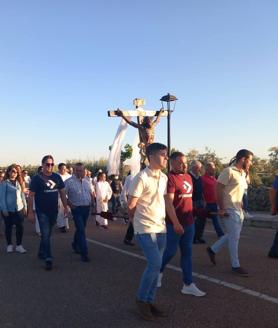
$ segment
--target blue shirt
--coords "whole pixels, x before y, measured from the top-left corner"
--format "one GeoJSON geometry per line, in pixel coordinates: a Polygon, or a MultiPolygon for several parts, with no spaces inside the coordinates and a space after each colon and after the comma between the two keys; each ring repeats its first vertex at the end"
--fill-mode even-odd
{"type": "Polygon", "coordinates": [[[89,180],[85,178],[81,179],[82,180],[78,179],[74,174],[73,176],[65,181],[65,188],[68,199],[74,206],[88,206],[91,204],[91,200],[93,192],[93,187],[89,180]]]}
{"type": "Polygon", "coordinates": [[[15,186],[10,180],[4,180],[0,185],[0,207],[2,211],[15,212],[17,212],[27,208],[27,205],[25,196],[18,181],[15,182],[15,186]]]}
{"type": "Polygon", "coordinates": [[[276,191],[276,206],[278,209],[278,175],[277,175],[273,183],[273,187],[276,191]]]}

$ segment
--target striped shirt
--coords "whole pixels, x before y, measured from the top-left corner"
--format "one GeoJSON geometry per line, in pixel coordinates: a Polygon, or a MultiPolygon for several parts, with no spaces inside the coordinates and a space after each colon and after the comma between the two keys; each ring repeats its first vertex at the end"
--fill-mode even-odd
{"type": "Polygon", "coordinates": [[[94,191],[92,184],[87,180],[89,179],[84,178],[80,180],[74,174],[73,176],[65,181],[65,190],[69,201],[75,206],[89,206],[91,203],[92,195],[94,191]]]}

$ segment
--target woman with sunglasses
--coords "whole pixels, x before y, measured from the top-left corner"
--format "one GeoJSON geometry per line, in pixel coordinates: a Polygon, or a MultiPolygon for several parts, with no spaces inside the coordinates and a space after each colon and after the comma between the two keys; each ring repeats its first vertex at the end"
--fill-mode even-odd
{"type": "Polygon", "coordinates": [[[14,163],[7,168],[4,178],[4,181],[0,185],[0,206],[4,220],[5,224],[5,233],[7,244],[7,253],[10,253],[14,251],[14,248],[12,242],[12,234],[13,226],[16,225],[16,246],[15,251],[21,253],[26,253],[26,251],[22,245],[23,229],[24,216],[26,215],[27,211],[27,206],[23,188],[21,184],[21,178],[18,173],[17,167],[14,163]]]}

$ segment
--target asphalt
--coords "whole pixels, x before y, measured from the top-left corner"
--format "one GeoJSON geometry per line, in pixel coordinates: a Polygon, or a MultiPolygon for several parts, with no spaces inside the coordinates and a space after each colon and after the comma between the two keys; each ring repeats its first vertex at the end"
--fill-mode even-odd
{"type": "Polygon", "coordinates": [[[24,247],[28,250],[27,254],[6,254],[4,249],[5,245],[2,226],[0,237],[0,328],[39,328],[117,327],[184,327],[195,328],[200,327],[278,328],[278,260],[268,259],[267,253],[272,241],[275,230],[248,226],[243,228],[240,244],[240,263],[249,271],[251,276],[247,278],[235,276],[231,271],[228,252],[225,248],[217,256],[217,266],[212,266],[207,258],[206,247],[217,239],[209,221],[205,233],[206,245],[193,245],[193,270],[195,274],[194,280],[198,287],[208,293],[204,298],[181,295],[182,279],[181,272],[177,271],[179,267],[179,254],[170,262],[174,267],[165,270],[162,287],[157,292],[157,303],[169,310],[169,317],[159,319],[151,323],[142,321],[137,314],[135,306],[135,297],[141,275],[145,265],[139,246],[127,246],[122,243],[123,236],[127,227],[121,221],[111,222],[107,231],[96,228],[93,219],[90,219],[87,231],[90,258],[91,262],[87,263],[81,262],[79,256],[72,252],[70,245],[74,229],[71,222],[71,231],[63,235],[55,229],[53,237],[54,268],[49,272],[44,270],[43,263],[36,258],[39,239],[35,234],[33,225],[25,221],[24,247]]]}

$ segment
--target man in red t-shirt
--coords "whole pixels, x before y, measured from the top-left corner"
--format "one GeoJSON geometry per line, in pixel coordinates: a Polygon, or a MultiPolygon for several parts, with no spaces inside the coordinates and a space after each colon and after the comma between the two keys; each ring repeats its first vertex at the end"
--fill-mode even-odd
{"type": "MultiPolygon", "coordinates": [[[[163,255],[162,264],[158,281],[158,287],[161,287],[162,274],[165,267],[176,253],[178,246],[180,246],[181,256],[181,266],[183,274],[183,280],[184,284],[181,292],[184,294],[188,294],[200,297],[206,294],[197,288],[195,284],[192,281],[192,247],[195,227],[193,217],[192,193],[193,187],[191,176],[187,172],[187,160],[184,154],[180,152],[175,152],[170,156],[171,169],[172,169],[168,176],[167,194],[165,197],[165,202],[173,205],[178,219],[184,230],[183,234],[179,235],[174,230],[173,225],[170,220],[166,217],[167,235],[167,245],[163,255]]],[[[170,207],[166,205],[166,209],[170,207]]]]}

